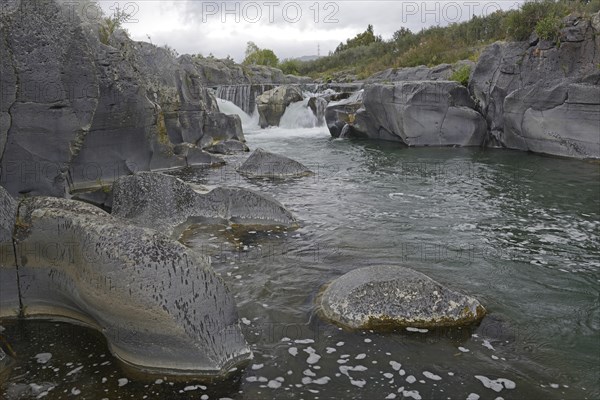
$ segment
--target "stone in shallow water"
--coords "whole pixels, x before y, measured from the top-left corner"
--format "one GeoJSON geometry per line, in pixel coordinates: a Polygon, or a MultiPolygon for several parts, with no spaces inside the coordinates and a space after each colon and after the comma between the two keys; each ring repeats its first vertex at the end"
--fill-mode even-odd
{"type": "MultiPolygon", "coordinates": [[[[142,370],[164,374],[203,376],[224,376],[233,367],[251,358],[251,352],[242,335],[235,303],[230,291],[210,266],[208,258],[154,230],[133,226],[129,222],[110,215],[98,208],[81,202],[56,198],[36,197],[21,200],[16,235],[16,251],[19,267],[21,309],[18,298],[0,302],[0,317],[16,316],[21,312],[24,316],[62,318],[82,323],[103,332],[113,354],[128,365],[142,370]]],[[[1,279],[0,292],[16,294],[14,281],[1,279]]],[[[0,278],[5,272],[14,274],[15,268],[1,265],[0,278]]]]}
{"type": "Polygon", "coordinates": [[[322,313],[325,318],[347,327],[361,329],[404,327],[408,326],[423,328],[457,326],[469,324],[482,318],[485,313],[484,307],[475,299],[447,288],[423,274],[407,268],[396,266],[376,266],[356,269],[333,281],[323,292],[320,303],[322,313]]]}
{"type": "Polygon", "coordinates": [[[292,227],[296,225],[296,220],[286,208],[268,195],[247,189],[232,187],[218,187],[206,193],[201,193],[193,189],[190,185],[175,177],[154,172],[145,172],[118,179],[113,186],[113,215],[131,220],[138,225],[160,230],[166,233],[173,233],[176,227],[180,230],[189,222],[223,222],[244,225],[292,227]]]}
{"type": "Polygon", "coordinates": [[[294,160],[287,157],[265,151],[261,148],[257,148],[251,155],[238,169],[239,174],[252,178],[262,178],[281,179],[295,177],[308,176],[314,174],[306,166],[294,160]]]}

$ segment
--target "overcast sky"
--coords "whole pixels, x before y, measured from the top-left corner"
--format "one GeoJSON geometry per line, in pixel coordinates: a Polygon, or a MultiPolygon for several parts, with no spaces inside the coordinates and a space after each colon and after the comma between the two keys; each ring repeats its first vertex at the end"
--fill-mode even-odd
{"type": "Polygon", "coordinates": [[[365,30],[368,24],[372,24],[376,34],[386,39],[403,26],[415,31],[434,25],[442,25],[467,20],[474,14],[479,16],[489,14],[499,9],[513,9],[518,7],[524,0],[472,1],[369,1],[365,0],[323,1],[254,1],[250,0],[238,1],[139,0],[132,1],[98,0],[106,15],[113,13],[116,5],[132,15],[133,21],[124,25],[134,40],[150,41],[157,45],[167,44],[181,53],[212,55],[223,58],[229,55],[239,62],[243,60],[247,41],[254,41],[259,47],[272,49],[280,59],[316,54],[320,45],[320,55],[325,55],[334,50],[339,43],[365,30]]]}

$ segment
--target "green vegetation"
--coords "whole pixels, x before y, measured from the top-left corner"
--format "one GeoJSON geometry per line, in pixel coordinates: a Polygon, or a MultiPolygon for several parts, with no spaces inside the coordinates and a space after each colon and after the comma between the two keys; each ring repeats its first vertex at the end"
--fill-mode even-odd
{"type": "Polygon", "coordinates": [[[468,86],[469,79],[471,71],[471,67],[469,66],[465,66],[463,67],[462,67],[457,70],[451,75],[450,80],[455,81],[463,85],[464,86],[468,86]]]}
{"type": "Polygon", "coordinates": [[[245,58],[243,62],[244,65],[261,65],[273,67],[277,67],[279,64],[279,59],[272,50],[268,49],[260,49],[255,43],[251,41],[247,43],[247,48],[245,54],[245,58]]]}
{"type": "Polygon", "coordinates": [[[110,38],[114,32],[118,29],[122,27],[122,24],[131,18],[131,14],[126,13],[117,7],[114,14],[112,16],[103,18],[100,25],[99,30],[100,40],[103,44],[108,45],[110,38]]]}
{"type": "Polygon", "coordinates": [[[346,44],[340,43],[340,45],[336,48],[335,53],[339,53],[346,50],[358,47],[370,45],[374,43],[382,42],[381,36],[375,36],[373,25],[369,24],[366,31],[357,35],[353,38],[346,41],[346,44]]]}
{"type": "MultiPolygon", "coordinates": [[[[527,40],[534,30],[541,39],[558,41],[562,18],[572,12],[589,15],[600,10],[600,0],[532,0],[523,4],[519,10],[499,11],[489,15],[480,17],[475,15],[469,21],[444,27],[434,26],[415,33],[403,27],[396,31],[388,41],[375,34],[373,26],[369,25],[366,31],[340,44],[334,52],[325,57],[312,61],[286,60],[278,66],[286,73],[310,76],[314,78],[330,79],[343,73],[365,78],[379,71],[391,68],[411,67],[421,65],[433,66],[444,63],[453,63],[464,59],[477,60],[482,49],[493,42],[500,40],[527,40]]],[[[467,71],[458,70],[453,79],[462,83],[468,78],[467,71]]]]}

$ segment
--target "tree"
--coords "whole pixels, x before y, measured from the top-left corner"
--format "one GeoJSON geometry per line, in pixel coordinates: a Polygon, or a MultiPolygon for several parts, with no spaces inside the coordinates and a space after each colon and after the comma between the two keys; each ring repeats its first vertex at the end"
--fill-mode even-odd
{"type": "Polygon", "coordinates": [[[261,65],[273,67],[277,67],[279,63],[279,59],[272,50],[268,49],[260,49],[254,42],[250,41],[247,44],[247,48],[245,54],[246,56],[243,62],[244,65],[261,65]]]}
{"type": "Polygon", "coordinates": [[[336,48],[335,53],[338,53],[342,51],[361,46],[367,46],[373,43],[382,42],[381,36],[375,36],[374,31],[373,25],[369,24],[366,31],[357,35],[353,38],[346,41],[346,44],[340,43],[340,45],[336,48]]]}

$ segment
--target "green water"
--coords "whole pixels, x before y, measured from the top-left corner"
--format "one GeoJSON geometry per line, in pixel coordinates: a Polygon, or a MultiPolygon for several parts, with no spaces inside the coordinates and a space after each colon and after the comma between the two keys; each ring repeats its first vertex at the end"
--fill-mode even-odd
{"type": "Polygon", "coordinates": [[[110,356],[102,336],[86,329],[50,322],[0,322],[20,358],[2,387],[3,397],[11,399],[32,388],[30,384],[54,386],[44,398],[128,399],[133,398],[337,399],[375,399],[412,397],[464,399],[474,393],[483,399],[501,397],[505,399],[591,399],[600,398],[600,300],[600,163],[544,157],[520,152],[472,149],[407,149],[391,144],[331,140],[323,129],[286,130],[274,129],[246,134],[250,148],[260,147],[298,159],[317,173],[312,177],[283,181],[247,180],[234,173],[239,157],[229,158],[230,165],[221,169],[187,171],[177,174],[186,180],[207,185],[243,186],[270,193],[292,211],[302,225],[297,231],[235,234],[214,229],[191,229],[181,240],[187,245],[212,256],[214,266],[230,286],[237,300],[244,331],[256,358],[230,381],[193,387],[194,382],[147,381],[127,378],[116,361],[110,356]],[[401,332],[383,334],[345,331],[319,320],[313,303],[322,285],[355,268],[375,264],[397,264],[412,267],[451,287],[477,297],[490,312],[479,326],[457,330],[421,333],[401,332]],[[510,382],[499,393],[481,383],[486,380],[506,379],[510,382]],[[52,353],[52,358],[43,365],[35,359],[39,353],[52,353]],[[311,353],[321,356],[316,363],[308,363],[311,353]]]}

